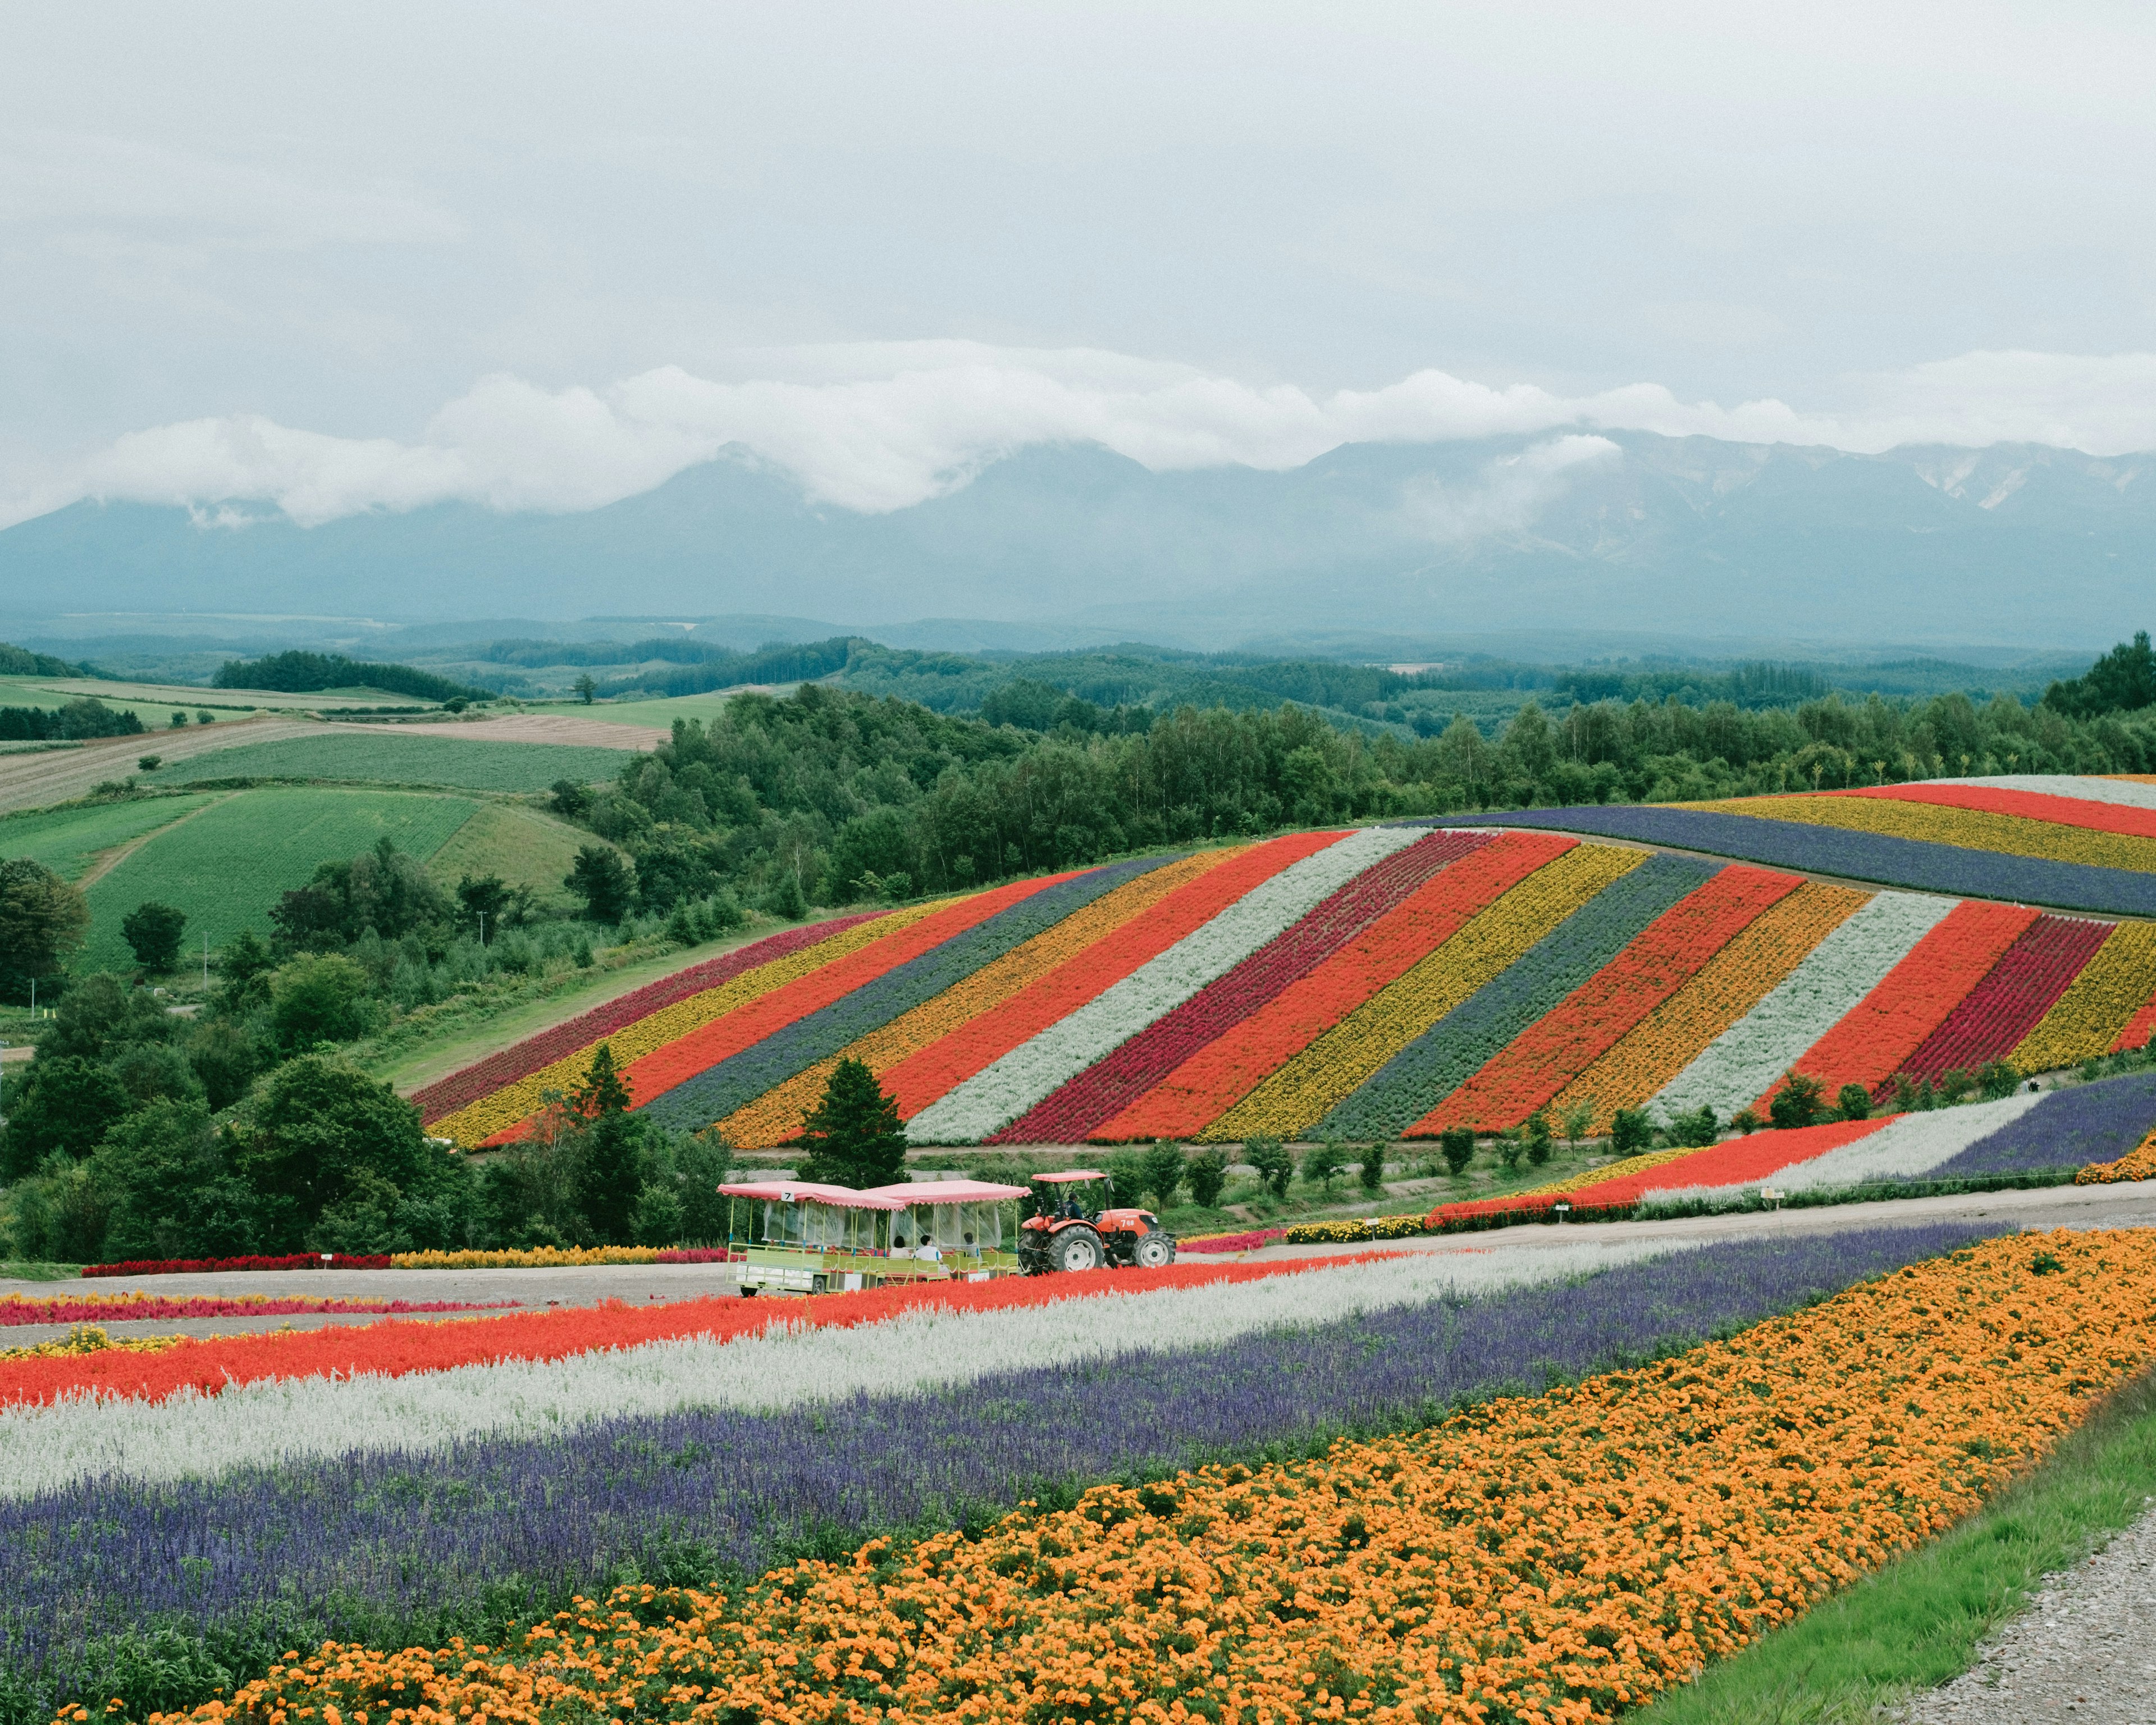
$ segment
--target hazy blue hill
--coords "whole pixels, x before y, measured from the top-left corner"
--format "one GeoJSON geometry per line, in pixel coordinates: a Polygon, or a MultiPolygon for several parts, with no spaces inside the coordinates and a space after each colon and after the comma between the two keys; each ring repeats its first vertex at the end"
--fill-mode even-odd
{"type": "Polygon", "coordinates": [[[303,530],[258,505],[244,528],[201,526],[184,510],[83,503],[0,533],[0,585],[12,609],[287,613],[406,618],[755,615],[835,619],[848,628],[939,616],[1071,630],[1071,639],[1174,637],[1210,646],[1257,634],[1361,628],[1411,637],[1550,628],[1686,635],[1787,634],[1812,639],[2104,644],[2144,615],[2148,573],[2156,558],[2156,462],[2005,444],[1984,451],[1912,447],[1877,457],[1620,433],[1619,454],[1537,480],[1522,438],[1444,445],[1348,445],[1286,473],[1225,469],[1158,475],[1097,447],[1034,447],[995,463],[948,495],[879,516],[808,503],[784,477],[731,458],[701,465],[644,495],[580,515],[500,514],[465,504],[362,516],[303,530]]]}

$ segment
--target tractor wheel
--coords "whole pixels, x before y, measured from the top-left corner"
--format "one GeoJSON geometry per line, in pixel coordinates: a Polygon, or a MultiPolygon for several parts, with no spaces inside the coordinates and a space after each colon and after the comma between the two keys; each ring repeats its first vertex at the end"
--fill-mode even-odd
{"type": "Polygon", "coordinates": [[[1101,1268],[1105,1255],[1101,1240],[1091,1229],[1074,1226],[1057,1233],[1050,1246],[1050,1260],[1056,1270],[1069,1272],[1089,1271],[1101,1268]]]}
{"type": "Polygon", "coordinates": [[[1134,1262],[1137,1267],[1152,1269],[1164,1267],[1173,1262],[1176,1254],[1174,1244],[1165,1234],[1155,1233],[1146,1235],[1138,1241],[1134,1250],[1134,1262]]]}

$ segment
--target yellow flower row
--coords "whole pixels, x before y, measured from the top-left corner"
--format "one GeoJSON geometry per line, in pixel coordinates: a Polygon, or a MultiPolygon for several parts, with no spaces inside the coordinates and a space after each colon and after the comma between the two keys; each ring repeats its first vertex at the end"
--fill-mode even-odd
{"type": "Polygon", "coordinates": [[[1618,1109],[1638,1107],[1676,1078],[1718,1036],[1753,1009],[1833,930],[1868,900],[1869,894],[1824,883],[1807,882],[1746,927],[1696,974],[1573,1081],[1547,1106],[1550,1118],[1560,1121],[1582,1104],[1594,1108],[1592,1132],[1606,1133],[1618,1109]]]}
{"type": "Polygon", "coordinates": [[[2156,926],[2142,922],[2120,923],[2049,1011],[2007,1058],[2016,1069],[2027,1074],[2072,1066],[2108,1052],[2118,1035],[2156,992],[2156,926]]]}
{"type": "Polygon", "coordinates": [[[659,1260],[660,1248],[610,1246],[605,1247],[443,1250],[429,1250],[393,1255],[391,1262],[395,1269],[552,1268],[592,1265],[647,1265],[659,1260]]]}
{"type": "Polygon", "coordinates": [[[75,1325],[64,1338],[13,1348],[0,1348],[0,1362],[82,1355],[112,1350],[146,1353],[161,1353],[191,1339],[182,1335],[153,1336],[113,1339],[102,1326],[75,1325]]]}
{"type": "Polygon", "coordinates": [[[2156,1133],[2152,1133],[2135,1150],[2112,1163],[2085,1166],[2076,1174],[2076,1184],[2088,1184],[2131,1182],[2156,1178],[2156,1133]]]}
{"type": "Polygon", "coordinates": [[[843,1058],[860,1060],[879,1075],[1018,993],[1041,976],[1065,963],[1172,891],[1244,852],[1245,845],[1201,853],[1142,874],[993,961],[972,978],[940,993],[764,1094],[718,1123],[728,1142],[746,1148],[771,1147],[792,1142],[820,1101],[832,1071],[843,1058]]]}
{"type": "Polygon", "coordinates": [[[1512,1195],[1522,1198],[1563,1195],[1610,1180],[1620,1178],[1697,1153],[1699,1146],[1685,1146],[1645,1153],[1584,1170],[1555,1181],[1512,1195]]]}
{"type": "Polygon", "coordinates": [[[1599,845],[1582,845],[1561,855],[1508,891],[1399,978],[1286,1062],[1197,1136],[1200,1142],[1239,1142],[1257,1134],[1295,1137],[1317,1122],[1408,1045],[1519,958],[1554,927],[1615,880],[1645,862],[1648,853],[1599,845]]]}
{"type": "Polygon", "coordinates": [[[945,900],[903,909],[842,931],[831,937],[744,972],[718,986],[660,1009],[431,1125],[429,1132],[472,1147],[538,1111],[548,1091],[567,1094],[583,1081],[599,1044],[608,1045],[617,1069],[702,1027],[764,994],[916,922],[952,901],[945,900]]]}
{"type": "Polygon", "coordinates": [[[2025,817],[1882,798],[1834,796],[1763,796],[1676,805],[1712,812],[1807,823],[1926,842],[2069,863],[2156,873],[2156,839],[2068,826],[2025,817]]]}
{"type": "Polygon", "coordinates": [[[729,1597],[633,1585],[485,1644],[387,1653],[331,1644],[195,1711],[192,1719],[346,1725],[543,1725],[572,1718],[870,1725],[909,1719],[994,1725],[1092,1720],[1461,1725],[1495,1718],[1584,1725],[1635,1708],[1943,1531],[2043,1453],[2156,1351],[2156,1238],[2139,1231],[2009,1236],[1924,1263],[1662,1362],[1470,1409],[1425,1432],[1332,1446],[1322,1457],[1256,1467],[1224,1464],[1143,1485],[1096,1486],[1065,1511],[1027,1505],[982,1532],[867,1543],[848,1562],[798,1562],[729,1597]]]}

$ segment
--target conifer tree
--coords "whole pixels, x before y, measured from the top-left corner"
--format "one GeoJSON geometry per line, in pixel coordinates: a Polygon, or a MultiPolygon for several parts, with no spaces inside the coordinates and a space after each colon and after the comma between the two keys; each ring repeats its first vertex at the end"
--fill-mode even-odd
{"type": "Polygon", "coordinates": [[[906,1142],[896,1100],[886,1094],[870,1070],[858,1060],[845,1059],[834,1070],[821,1101],[806,1122],[799,1142],[808,1153],[801,1168],[805,1181],[865,1189],[899,1183],[906,1178],[904,1161],[906,1142]]]}

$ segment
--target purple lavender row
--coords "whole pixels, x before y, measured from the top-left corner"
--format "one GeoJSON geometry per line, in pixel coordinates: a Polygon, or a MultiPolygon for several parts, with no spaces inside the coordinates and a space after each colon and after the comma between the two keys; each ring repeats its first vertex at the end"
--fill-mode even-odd
{"type": "Polygon", "coordinates": [[[1980,1174],[2080,1166],[2112,1161],[2129,1153],[2156,1125],[2156,1073],[2143,1072],[2066,1087],[2050,1093],[2034,1107],[1924,1175],[1926,1179],[1948,1179],[1980,1174]]]}
{"type": "Polygon", "coordinates": [[[2156,875],[2122,869],[2060,862],[1806,824],[1701,810],[1648,805],[1585,805],[1558,809],[1443,817],[1447,826],[1490,824],[1542,828],[1630,839],[1804,871],[1943,893],[2066,909],[2156,916],[2156,875]]]}
{"type": "MultiPolygon", "coordinates": [[[[1334,1434],[1410,1430],[1492,1394],[1522,1392],[1742,1326],[1999,1230],[1934,1224],[1719,1244],[1563,1283],[1445,1301],[1199,1349],[1148,1351],[992,1377],[969,1385],[760,1414],[716,1409],[611,1422],[553,1438],[468,1441],[424,1457],[362,1455],[175,1484],[96,1483],[0,1507],[0,1666],[17,1674],[14,1713],[48,1719],[58,1701],[128,1693],[109,1638],[155,1628],[168,1638],[168,1667],[250,1675],[285,1648],[331,1639],[404,1644],[480,1627],[486,1602],[514,1611],[627,1574],[684,1580],[763,1570],[807,1551],[845,1552],[878,1532],[958,1524],[1110,1478],[1299,1449],[1334,1434]]],[[[172,1707],[203,1698],[181,1684],[130,1701],[172,1707]]]]}

